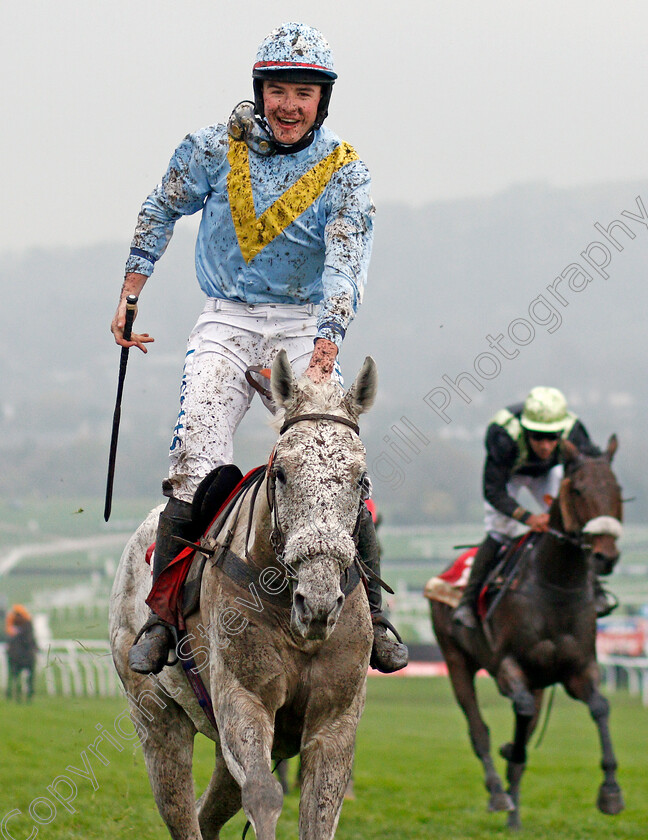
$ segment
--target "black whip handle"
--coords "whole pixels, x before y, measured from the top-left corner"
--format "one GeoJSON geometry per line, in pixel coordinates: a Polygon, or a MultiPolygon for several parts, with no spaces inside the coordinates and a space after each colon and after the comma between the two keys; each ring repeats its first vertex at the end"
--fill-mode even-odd
{"type": "MultiPolygon", "coordinates": [[[[108,521],[111,511],[113,486],[121,410],[121,404],[129,352],[129,348],[122,347],[121,351],[117,394],[113,420],[108,469],[104,513],[104,521],[108,521]]],[[[128,295],[126,301],[126,315],[123,336],[125,340],[130,341],[132,334],[132,328],[138,301],[138,297],[134,295],[128,295]]]]}

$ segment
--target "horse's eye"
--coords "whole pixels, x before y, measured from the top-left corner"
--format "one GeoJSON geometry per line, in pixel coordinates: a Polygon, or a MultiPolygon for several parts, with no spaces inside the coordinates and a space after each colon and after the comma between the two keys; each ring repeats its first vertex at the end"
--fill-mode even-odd
{"type": "Polygon", "coordinates": [[[286,484],[286,476],[284,471],[282,467],[276,466],[274,471],[276,479],[282,484],[286,484]]]}

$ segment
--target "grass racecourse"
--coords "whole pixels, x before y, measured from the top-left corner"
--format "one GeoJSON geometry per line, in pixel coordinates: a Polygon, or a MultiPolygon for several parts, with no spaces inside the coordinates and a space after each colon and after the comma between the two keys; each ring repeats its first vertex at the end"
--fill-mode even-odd
{"type": "MultiPolygon", "coordinates": [[[[29,707],[0,702],[0,835],[7,840],[39,837],[43,840],[125,840],[130,837],[163,840],[169,836],[154,807],[140,749],[134,746],[132,725],[123,715],[125,705],[121,699],[48,698],[41,693],[29,707]],[[105,737],[91,750],[102,730],[111,733],[113,744],[105,737]],[[54,796],[69,800],[67,808],[54,796]]],[[[355,770],[356,799],[345,803],[337,833],[338,840],[408,840],[436,838],[466,839],[509,836],[503,814],[488,814],[480,767],[469,747],[464,721],[445,678],[370,678],[367,704],[358,737],[355,770]]],[[[626,800],[626,810],[617,817],[602,816],[594,805],[601,777],[598,737],[585,707],[568,699],[559,689],[544,742],[539,749],[532,748],[523,785],[522,819],[527,840],[609,838],[613,840],[645,840],[648,833],[648,712],[637,699],[620,692],[612,696],[612,731],[620,767],[619,778],[626,800]]],[[[508,702],[498,696],[489,680],[480,680],[480,695],[495,747],[509,738],[512,720],[508,702]]],[[[298,793],[287,795],[277,834],[278,840],[297,840],[298,793]]],[[[200,791],[210,775],[212,744],[202,737],[196,743],[196,786],[200,791]]],[[[245,819],[240,814],[221,832],[223,840],[240,839],[245,819]]],[[[294,761],[289,768],[293,779],[296,768],[294,761]]]]}

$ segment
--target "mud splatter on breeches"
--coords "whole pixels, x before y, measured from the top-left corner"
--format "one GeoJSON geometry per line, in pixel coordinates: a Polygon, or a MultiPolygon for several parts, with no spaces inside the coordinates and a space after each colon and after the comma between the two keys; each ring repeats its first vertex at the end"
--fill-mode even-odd
{"type": "Polygon", "coordinates": [[[175,497],[190,502],[202,478],[218,465],[233,462],[233,441],[234,433],[249,407],[255,392],[245,380],[245,370],[252,365],[270,366],[280,349],[285,349],[297,377],[304,372],[310,359],[317,330],[315,308],[310,305],[264,304],[252,306],[208,297],[204,310],[189,338],[180,390],[180,409],[171,440],[169,477],[175,497]]]}

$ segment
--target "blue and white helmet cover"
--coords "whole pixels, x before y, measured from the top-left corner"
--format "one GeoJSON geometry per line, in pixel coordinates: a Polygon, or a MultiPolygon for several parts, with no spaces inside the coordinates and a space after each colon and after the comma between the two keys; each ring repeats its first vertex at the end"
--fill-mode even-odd
{"type": "Polygon", "coordinates": [[[334,68],[333,56],[329,44],[319,31],[303,23],[289,22],[281,25],[270,32],[259,46],[253,70],[253,75],[264,74],[269,71],[304,70],[321,74],[332,80],[337,78],[334,68]]]}

